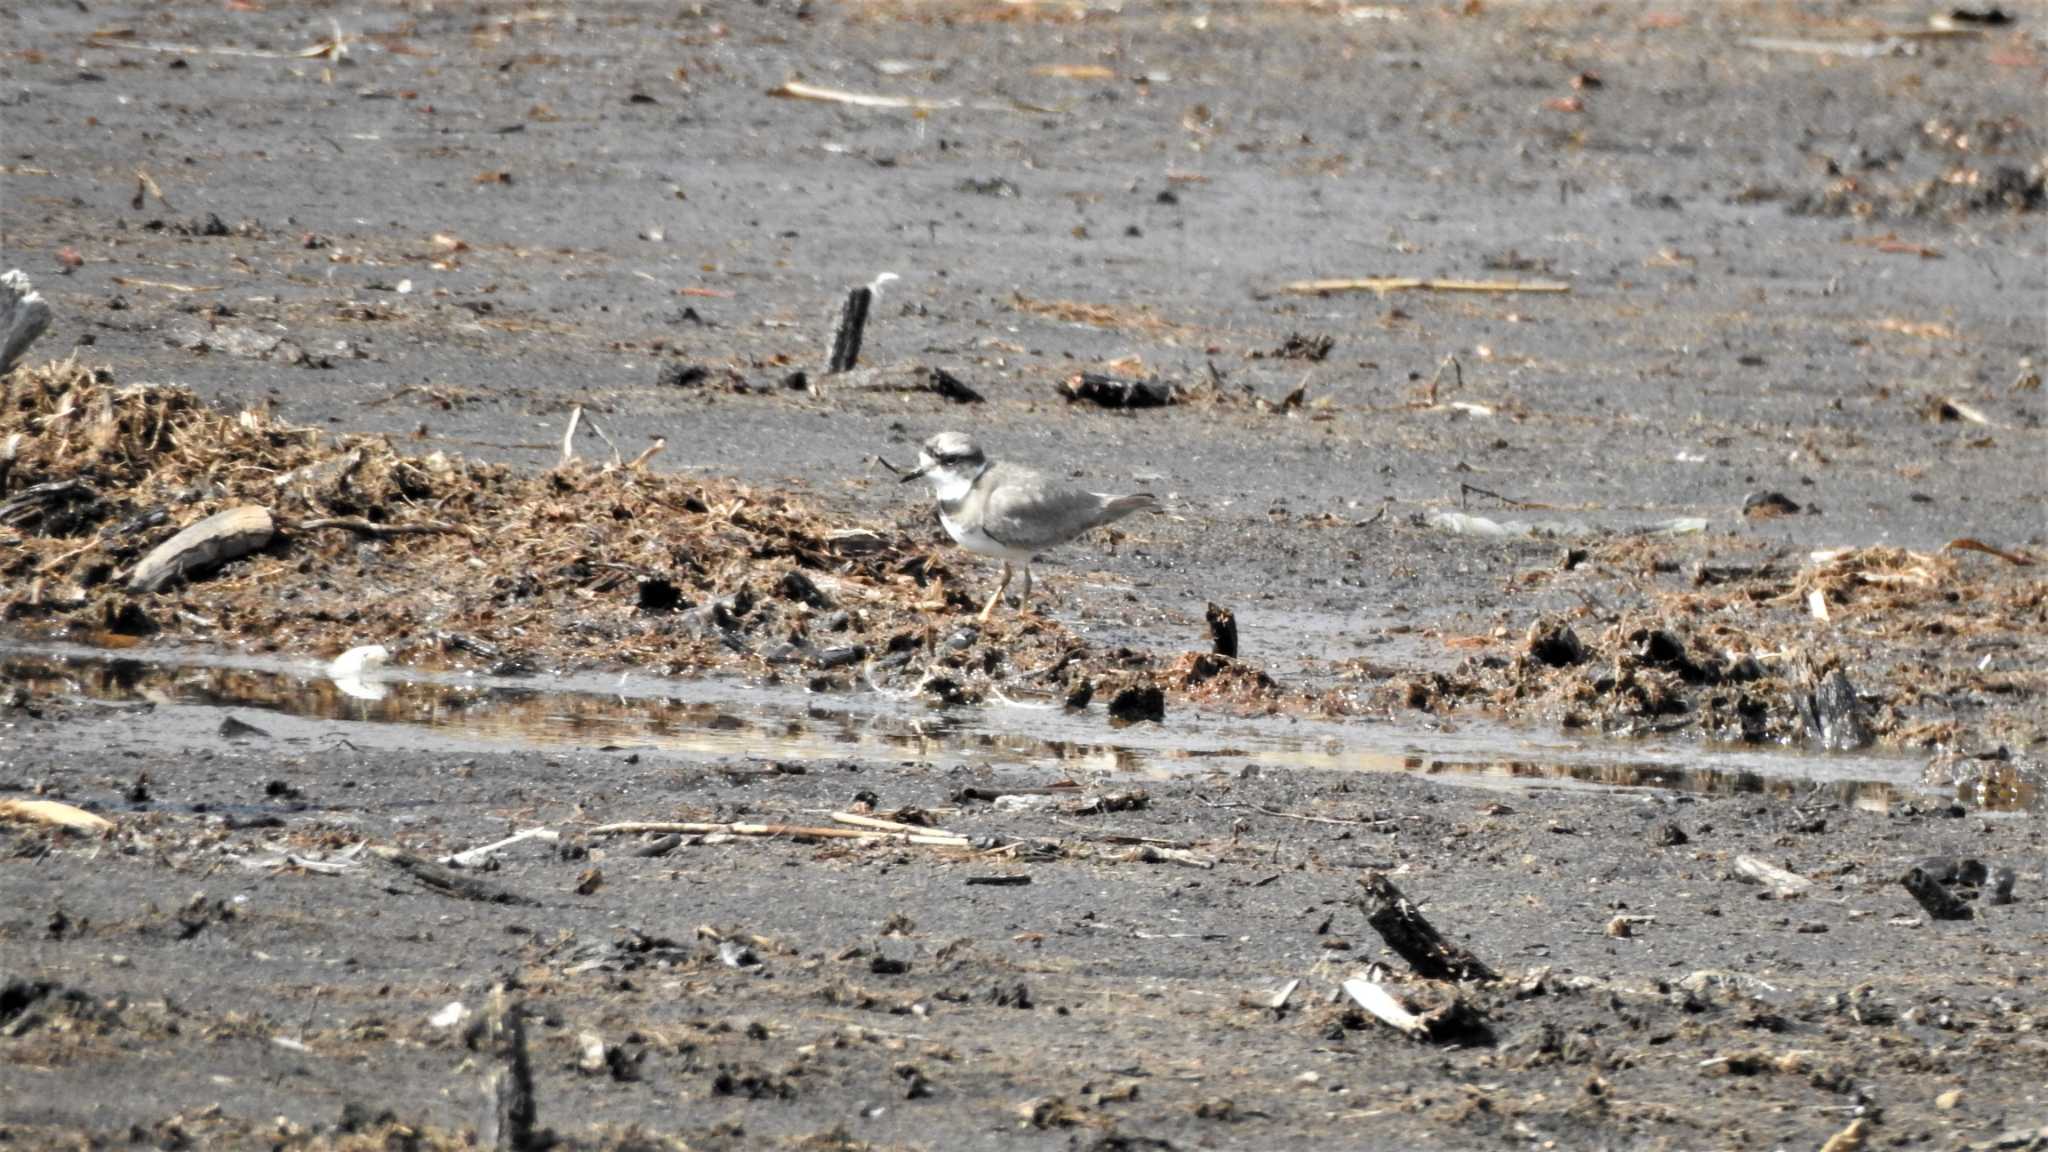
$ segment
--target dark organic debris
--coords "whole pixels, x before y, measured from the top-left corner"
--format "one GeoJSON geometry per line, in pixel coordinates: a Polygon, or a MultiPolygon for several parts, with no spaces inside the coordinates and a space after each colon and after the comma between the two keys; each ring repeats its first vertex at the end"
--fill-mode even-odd
{"type": "Polygon", "coordinates": [[[1241,704],[1258,704],[1266,701],[1277,685],[1263,670],[1245,661],[1211,652],[1201,653],[1190,652],[1183,655],[1165,671],[1169,682],[1192,692],[1198,698],[1215,701],[1232,700],[1241,704]]]}
{"type": "Polygon", "coordinates": [[[270,733],[258,727],[233,716],[224,717],[219,727],[219,735],[227,739],[268,738],[270,733]]]}
{"type": "Polygon", "coordinates": [[[714,1074],[711,1091],[716,1096],[742,1098],[748,1100],[779,1099],[794,1099],[797,1095],[797,1088],[783,1077],[759,1069],[722,1066],[714,1074]]]}
{"type": "Polygon", "coordinates": [[[1914,864],[1900,880],[1935,920],[1972,919],[1974,912],[1969,903],[1983,896],[1988,904],[2005,905],[2013,903],[2016,874],[2010,867],[1991,868],[1975,858],[1929,857],[1914,864]]]}
{"type": "Polygon", "coordinates": [[[1070,401],[1085,400],[1103,407],[1125,409],[1160,407],[1177,403],[1177,397],[1172,386],[1164,382],[1124,379],[1097,373],[1085,372],[1070,377],[1058,386],[1062,396],[1070,401]]]}
{"type": "Polygon", "coordinates": [[[1253,354],[1253,358],[1289,359],[1313,362],[1322,362],[1329,356],[1334,347],[1335,341],[1333,337],[1321,334],[1307,335],[1292,332],[1280,347],[1270,352],[1253,354]]]}
{"type": "Polygon", "coordinates": [[[1103,814],[1147,809],[1150,804],[1150,795],[1141,788],[1127,791],[1097,794],[1088,796],[1075,803],[1063,806],[1061,810],[1063,814],[1074,816],[1103,814]]]}
{"type": "MultiPolygon", "coordinates": [[[[90,487],[76,480],[60,480],[31,485],[0,502],[0,525],[26,530],[33,530],[47,536],[68,536],[93,509],[98,497],[90,487]]],[[[0,457],[0,481],[4,481],[10,461],[0,457]]]]}
{"type": "Polygon", "coordinates": [[[532,904],[531,900],[469,876],[446,868],[400,849],[384,846],[372,846],[369,853],[413,877],[428,887],[443,894],[486,903],[508,904],[532,904]]]}
{"type": "Polygon", "coordinates": [[[933,367],[926,372],[924,386],[926,390],[954,403],[980,403],[985,399],[982,395],[953,374],[942,368],[933,367]]]}
{"type": "Polygon", "coordinates": [[[784,574],[776,587],[783,598],[802,603],[820,611],[830,611],[838,607],[831,598],[823,592],[811,578],[800,570],[792,569],[784,574]]]}
{"type": "Polygon", "coordinates": [[[536,1130],[538,1110],[524,1025],[523,1004],[510,998],[502,987],[493,990],[491,1010],[485,1027],[488,1067],[483,1091],[484,1104],[478,1130],[479,1146],[499,1152],[527,1152],[553,1143],[536,1130]]]}
{"type": "Polygon", "coordinates": [[[1833,668],[1820,676],[1803,702],[1809,732],[1829,751],[1844,751],[1860,749],[1870,744],[1874,738],[1855,688],[1841,668],[1833,668]]]}
{"type": "Polygon", "coordinates": [[[1742,510],[1745,516],[1753,518],[1768,518],[1801,512],[1801,506],[1782,493],[1775,491],[1755,491],[1745,497],[1742,510]]]}
{"type": "Polygon", "coordinates": [[[1365,914],[1369,925],[1422,977],[1462,982],[1498,980],[1495,972],[1464,949],[1444,939],[1437,930],[1384,874],[1374,871],[1360,881],[1362,891],[1352,898],[1365,914]]]}
{"type": "Polygon", "coordinates": [[[1974,899],[1989,876],[1988,870],[1982,862],[1972,859],[1959,860],[1937,857],[1922,861],[1909,868],[1900,881],[1934,920],[1964,920],[1973,918],[1974,910],[1966,900],[1974,899]]]}
{"type": "Polygon", "coordinates": [[[659,577],[647,577],[638,581],[637,606],[642,612],[659,613],[669,612],[688,606],[681,592],[671,580],[659,577]]]}
{"type": "Polygon", "coordinates": [[[1084,676],[1077,677],[1068,685],[1063,703],[1064,707],[1070,710],[1086,709],[1092,700],[1095,690],[1095,686],[1092,680],[1084,676]]]}
{"type": "Polygon", "coordinates": [[[12,1037],[20,1034],[23,1022],[34,1020],[31,1010],[54,999],[66,1001],[68,1006],[88,1009],[81,1014],[90,1016],[91,999],[79,991],[64,988],[61,984],[46,980],[29,980],[16,978],[0,986],[0,1027],[5,1029],[4,1035],[12,1037]]]}
{"type": "Polygon", "coordinates": [[[840,309],[828,355],[826,374],[835,374],[852,370],[857,364],[864,336],[864,332],[874,294],[871,288],[864,286],[851,289],[840,309]]]}
{"type": "Polygon", "coordinates": [[[1211,641],[1211,654],[1236,659],[1239,654],[1238,631],[1234,614],[1231,610],[1210,602],[1206,607],[1205,616],[1211,641]]]}
{"type": "Polygon", "coordinates": [[[1552,667],[1565,667],[1580,664],[1586,657],[1584,646],[1568,624],[1554,617],[1545,617],[1532,624],[1527,633],[1524,646],[1529,656],[1542,664],[1552,667]]]}
{"type": "Polygon", "coordinates": [[[2001,8],[1995,6],[1983,9],[1972,9],[1958,8],[1950,10],[1947,17],[1957,25],[1972,25],[1986,27],[2003,27],[2013,23],[2013,18],[2001,8]]]}
{"type": "Polygon", "coordinates": [[[1123,687],[1113,695],[1108,706],[1108,711],[1112,720],[1127,723],[1147,721],[1163,722],[1165,715],[1165,694],[1157,685],[1144,684],[1123,687]]]}
{"type": "Polygon", "coordinates": [[[1631,632],[1626,639],[1632,657],[1644,665],[1671,670],[1690,683],[1707,678],[1706,670],[1693,659],[1684,640],[1671,631],[1657,628],[1642,628],[1631,632]]]}
{"type": "Polygon", "coordinates": [[[999,177],[970,177],[962,180],[958,186],[960,191],[973,194],[1003,198],[1016,198],[1019,194],[1019,188],[1009,180],[999,177]]]}
{"type": "Polygon", "coordinates": [[[1835,176],[1823,189],[1791,200],[1787,209],[1794,214],[1828,217],[1851,216],[1864,219],[1911,219],[2000,212],[2027,213],[2040,210],[2048,201],[2048,172],[2039,164],[2027,169],[2012,163],[1932,175],[1922,179],[1883,178],[1878,171],[1846,171],[1850,167],[1869,167],[1880,171],[1893,168],[1899,157],[1892,155],[1834,162],[1835,176]]]}
{"type": "Polygon", "coordinates": [[[703,365],[686,363],[666,363],[660,369],[657,376],[657,385],[663,388],[683,388],[700,386],[708,381],[712,373],[711,369],[703,365]]]}

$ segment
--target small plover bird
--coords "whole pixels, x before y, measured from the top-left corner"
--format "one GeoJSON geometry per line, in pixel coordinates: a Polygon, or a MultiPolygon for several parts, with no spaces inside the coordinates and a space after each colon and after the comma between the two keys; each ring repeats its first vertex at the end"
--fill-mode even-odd
{"type": "Polygon", "coordinates": [[[953,540],[971,552],[1004,560],[1001,581],[979,616],[985,622],[1004,595],[1013,574],[1013,564],[1022,566],[1023,585],[1019,606],[1028,602],[1031,589],[1031,562],[1036,555],[1139,510],[1157,507],[1152,493],[1115,496],[1058,485],[1032,469],[989,459],[971,437],[957,432],[943,432],[929,438],[921,447],[918,468],[902,477],[903,483],[927,477],[935,489],[941,523],[953,540]]]}

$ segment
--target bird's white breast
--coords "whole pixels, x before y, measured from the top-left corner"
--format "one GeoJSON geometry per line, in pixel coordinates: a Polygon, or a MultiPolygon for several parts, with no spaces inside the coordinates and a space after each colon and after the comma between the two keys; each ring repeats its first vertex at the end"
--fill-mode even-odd
{"type": "Polygon", "coordinates": [[[1032,553],[1007,547],[984,533],[979,526],[981,502],[967,500],[981,472],[964,473],[948,468],[933,468],[930,474],[936,495],[941,503],[939,511],[942,525],[953,540],[961,546],[975,553],[1015,562],[1029,562],[1032,553]],[[966,515],[963,519],[956,519],[945,512],[945,504],[957,504],[966,515]]]}

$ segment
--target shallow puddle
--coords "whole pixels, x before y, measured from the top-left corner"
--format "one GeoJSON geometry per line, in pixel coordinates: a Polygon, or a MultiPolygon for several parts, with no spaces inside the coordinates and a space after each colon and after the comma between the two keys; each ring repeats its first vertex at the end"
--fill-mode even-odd
{"type": "Polygon", "coordinates": [[[871,692],[831,695],[728,679],[677,680],[632,675],[570,674],[512,678],[390,666],[366,680],[336,681],[318,663],[170,649],[0,644],[0,683],[24,686],[32,694],[202,712],[203,731],[218,742],[270,735],[441,751],[526,746],[599,748],[667,757],[749,757],[772,761],[831,758],[1036,764],[1066,776],[1144,779],[1218,771],[1309,769],[1408,773],[1495,787],[1550,783],[1558,786],[1829,799],[1879,811],[1901,802],[1951,798],[1986,811],[2034,808],[2033,788],[1928,784],[1920,756],[1825,753],[1636,740],[1540,738],[1499,725],[1464,722],[1434,728],[1372,721],[1322,722],[1281,718],[1234,718],[1178,709],[1164,724],[1111,725],[1099,707],[1081,712],[1022,702],[946,709],[871,692]],[[258,732],[219,730],[229,711],[258,732]]]}

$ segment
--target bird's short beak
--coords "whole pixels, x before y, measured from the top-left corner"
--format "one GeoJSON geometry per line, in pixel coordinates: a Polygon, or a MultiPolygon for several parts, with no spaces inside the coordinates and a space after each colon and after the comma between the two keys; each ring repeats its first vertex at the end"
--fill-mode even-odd
{"type": "Polygon", "coordinates": [[[928,467],[922,467],[901,476],[899,482],[902,483],[909,483],[920,479],[925,476],[929,469],[928,467]]]}

